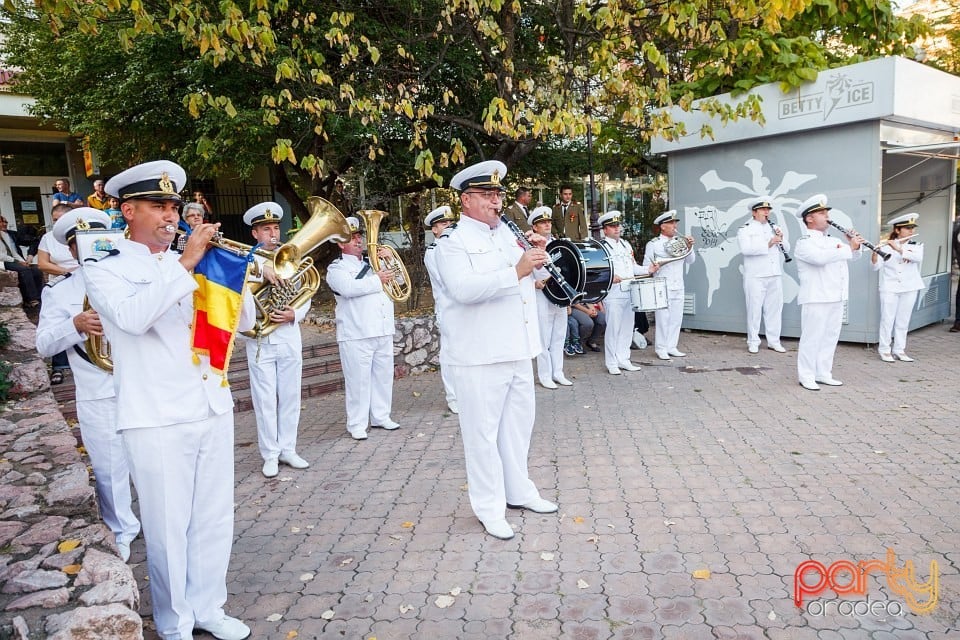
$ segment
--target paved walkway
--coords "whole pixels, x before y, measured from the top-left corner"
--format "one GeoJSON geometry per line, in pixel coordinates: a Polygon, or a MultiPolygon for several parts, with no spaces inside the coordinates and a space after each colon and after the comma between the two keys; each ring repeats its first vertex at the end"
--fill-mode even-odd
{"type": "MultiPolygon", "coordinates": [[[[846,385],[810,393],[796,384],[796,340],[787,340],[788,353],[747,354],[743,336],[684,332],[679,345],[690,357],[661,364],[650,349],[632,352],[643,370],[614,377],[605,372],[600,353],[568,359],[566,374],[576,385],[554,391],[537,388],[538,418],[530,455],[530,472],[545,497],[561,504],[558,516],[509,512],[517,537],[504,543],[485,535],[469,507],[457,419],[445,410],[438,373],[413,376],[396,382],[393,417],[403,425],[397,432],[372,431],[368,441],[356,443],[346,435],[342,393],[307,401],[302,418],[300,453],[314,465],[301,473],[284,467],[276,480],[262,478],[252,413],[238,415],[236,535],[226,610],[250,623],[256,638],[440,639],[805,638],[956,638],[960,627],[960,334],[948,334],[946,323],[911,333],[908,351],[918,362],[887,364],[861,345],[840,345],[834,374],[846,385]],[[802,561],[888,561],[887,548],[896,554],[892,569],[872,568],[859,595],[804,594],[804,609],[793,605],[794,571],[802,561]],[[939,578],[932,613],[916,614],[886,579],[911,562],[915,565],[914,590],[930,579],[932,562],[939,578]]],[[[839,572],[832,584],[849,585],[850,574],[839,572]]],[[[143,542],[134,545],[134,560],[143,560],[143,542]]],[[[918,592],[919,606],[935,596],[918,592]]]]}

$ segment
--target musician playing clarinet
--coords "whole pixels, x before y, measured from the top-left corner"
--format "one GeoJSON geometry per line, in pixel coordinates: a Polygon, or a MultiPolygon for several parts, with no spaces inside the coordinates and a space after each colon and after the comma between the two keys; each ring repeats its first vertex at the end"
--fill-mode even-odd
{"type": "Polygon", "coordinates": [[[818,193],[804,201],[797,213],[806,227],[806,232],[797,243],[796,250],[800,287],[798,302],[801,306],[801,333],[797,365],[800,386],[809,390],[820,390],[820,384],[839,387],[843,383],[832,376],[833,360],[842,325],[844,302],[848,299],[849,287],[848,261],[859,258],[862,238],[856,231],[848,231],[848,244],[826,235],[831,207],[827,206],[827,196],[818,193]]]}
{"type": "Polygon", "coordinates": [[[751,205],[752,218],[737,231],[737,240],[743,259],[743,282],[746,306],[748,353],[758,354],[760,342],[759,334],[762,316],[768,349],[781,353],[786,351],[780,341],[783,294],[782,279],[784,258],[789,247],[780,229],[773,227],[769,220],[772,207],[770,200],[764,196],[753,201],[751,205]]]}
{"type": "Polygon", "coordinates": [[[906,337],[912,312],[920,290],[925,289],[920,269],[923,258],[923,245],[909,239],[914,235],[919,217],[918,213],[907,213],[890,220],[893,229],[885,244],[893,253],[890,260],[880,260],[876,252],[871,254],[872,269],[879,272],[880,315],[878,349],[881,359],[886,362],[894,362],[895,358],[904,362],[914,361],[905,351],[906,337]],[[891,334],[893,343],[891,352],[891,334]]]}
{"type": "Polygon", "coordinates": [[[457,226],[448,228],[436,248],[438,272],[449,295],[441,328],[441,358],[452,374],[460,411],[459,415],[471,507],[489,535],[504,540],[514,537],[514,530],[504,517],[507,506],[539,513],[554,513],[558,506],[542,498],[528,473],[527,458],[535,417],[535,394],[531,359],[541,351],[533,271],[546,263],[545,238],[529,231],[523,242],[531,248],[522,249],[519,238],[500,219],[506,166],[498,161],[486,161],[467,167],[452,177],[451,187],[459,191],[462,214],[457,226]]]}

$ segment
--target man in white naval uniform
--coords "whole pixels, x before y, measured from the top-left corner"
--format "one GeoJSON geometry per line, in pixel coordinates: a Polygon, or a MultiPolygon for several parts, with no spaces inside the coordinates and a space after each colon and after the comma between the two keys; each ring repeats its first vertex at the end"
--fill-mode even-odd
{"type": "MultiPolygon", "coordinates": [[[[433,210],[425,217],[424,223],[433,233],[435,240],[425,249],[424,263],[430,279],[437,325],[442,327],[443,310],[448,303],[449,299],[437,269],[435,249],[443,231],[455,221],[454,214],[449,206],[444,205],[433,210]]],[[[451,375],[441,359],[440,365],[440,372],[447,405],[452,414],[459,414],[459,409],[451,375]]],[[[441,349],[441,358],[443,354],[441,349]]]]}
{"type": "Polygon", "coordinates": [[[355,440],[366,440],[368,426],[390,430],[400,427],[391,417],[394,364],[393,336],[395,332],[394,303],[384,292],[383,285],[393,280],[393,270],[383,268],[377,273],[362,258],[365,242],[358,218],[350,216],[347,220],[352,231],[352,239],[347,242],[337,242],[342,254],[328,266],[326,281],[336,298],[336,333],[345,382],[345,397],[347,421],[347,430],[355,440]]]}
{"type": "MultiPolygon", "coordinates": [[[[541,347],[541,351],[537,358],[537,375],[540,383],[544,388],[557,389],[558,385],[569,386],[574,384],[563,375],[564,345],[567,334],[567,319],[570,312],[570,306],[559,306],[550,301],[543,292],[551,276],[546,269],[541,268],[534,271],[535,286],[538,291],[536,297],[541,347]]],[[[551,233],[552,227],[552,208],[541,206],[534,209],[528,217],[527,224],[533,232],[543,237],[548,243],[554,239],[551,233]]]]}
{"type": "Polygon", "coordinates": [[[641,265],[637,263],[632,246],[621,238],[621,227],[622,215],[620,211],[612,210],[603,214],[598,220],[604,236],[602,241],[610,255],[610,262],[614,272],[613,283],[605,299],[606,311],[606,329],[604,335],[604,354],[606,368],[611,375],[621,375],[621,370],[638,371],[639,367],[630,362],[630,345],[634,330],[634,315],[627,283],[635,276],[653,274],[657,272],[659,268],[657,264],[641,265]]]}
{"type": "Polygon", "coordinates": [[[920,214],[911,212],[896,217],[889,222],[893,228],[886,245],[892,257],[886,261],[880,260],[876,252],[871,253],[871,263],[873,271],[879,271],[880,315],[878,349],[881,359],[886,362],[892,362],[896,359],[907,363],[915,360],[906,354],[906,338],[913,309],[920,291],[925,288],[920,269],[923,259],[923,245],[909,239],[915,232],[920,214]],[[891,353],[891,334],[893,338],[891,353]]]}
{"type": "MultiPolygon", "coordinates": [[[[84,446],[89,456],[95,477],[97,500],[101,517],[113,533],[120,555],[124,561],[129,559],[131,542],[140,533],[140,524],[131,507],[130,474],[120,435],[117,431],[117,405],[112,374],[91,362],[84,345],[88,336],[103,336],[102,326],[97,312],[92,309],[82,310],[86,292],[82,276],[68,271],[59,281],[47,285],[44,290],[36,334],[36,344],[39,355],[46,357],[65,351],[74,375],[77,416],[84,446]]],[[[72,208],[53,225],[52,234],[56,242],[69,247],[73,259],[77,260],[76,229],[110,229],[110,216],[94,208],[72,208]]]]}
{"type": "MultiPolygon", "coordinates": [[[[206,252],[220,224],[202,224],[193,230],[182,255],[169,251],[179,219],[180,191],[187,183],[184,169],[169,161],[153,161],[123,171],[107,182],[106,191],[119,199],[130,233],[129,240],[120,239],[114,252],[81,268],[92,307],[97,310],[111,346],[118,405],[118,425],[137,492],[146,546],[153,615],[158,635],[166,640],[191,639],[194,628],[204,629],[220,640],[241,640],[251,634],[248,626],[225,614],[226,576],[233,541],[234,503],[234,422],[232,394],[222,375],[212,369],[208,357],[195,355],[191,349],[195,280],[191,273],[206,252]]],[[[252,329],[256,311],[249,293],[244,298],[238,330],[252,329]]]]}
{"type": "Polygon", "coordinates": [[[504,163],[488,160],[465,168],[452,178],[451,187],[460,191],[461,218],[457,225],[446,230],[436,249],[439,272],[450,298],[441,327],[444,358],[452,372],[460,409],[459,420],[464,447],[470,504],[488,534],[500,539],[511,539],[515,533],[504,517],[506,507],[527,509],[539,513],[557,512],[557,505],[541,498],[527,471],[527,458],[535,417],[535,397],[531,359],[541,351],[532,271],[546,262],[545,239],[530,232],[531,249],[523,250],[509,228],[500,222],[503,188],[500,180],[507,174],[504,163]]]}
{"type": "MultiPolygon", "coordinates": [[[[673,357],[683,357],[687,354],[677,349],[683,317],[685,291],[684,278],[684,266],[695,263],[696,255],[692,248],[695,241],[691,236],[683,237],[689,252],[683,260],[678,260],[662,265],[658,276],[666,280],[668,303],[667,308],[655,310],[655,352],[660,360],[669,360],[673,357]]],[[[678,216],[676,210],[669,210],[657,217],[653,222],[660,226],[660,235],[647,243],[643,263],[644,267],[674,257],[668,249],[668,243],[674,242],[677,231],[678,216]]]]}
{"type": "MultiPolygon", "coordinates": [[[[306,469],[310,464],[296,452],[297,436],[301,408],[302,340],[300,326],[310,307],[310,299],[296,308],[286,305],[270,312],[270,321],[278,326],[271,332],[255,338],[244,337],[250,378],[252,400],[256,416],[259,450],[263,461],[262,474],[268,478],[278,476],[280,462],[296,469],[306,469]]],[[[275,252],[280,245],[280,223],[284,214],[280,205],[274,202],[263,202],[248,209],[243,216],[244,222],[250,226],[252,236],[264,251],[275,252]]],[[[266,257],[254,255],[263,276],[249,276],[249,282],[260,282],[264,279],[274,284],[278,283],[277,276],[266,257]]]]}
{"type": "Polygon", "coordinates": [[[833,377],[832,372],[834,354],[842,327],[844,302],[848,299],[849,279],[847,262],[859,257],[862,238],[856,232],[852,232],[848,244],[826,235],[831,207],[827,207],[827,196],[818,193],[803,202],[798,213],[807,230],[797,243],[795,251],[800,285],[798,302],[801,306],[801,334],[797,361],[799,384],[809,390],[820,390],[819,384],[838,387],[843,383],[833,377]]]}
{"type": "Polygon", "coordinates": [[[768,349],[782,353],[786,351],[780,341],[783,300],[783,289],[782,282],[784,253],[789,251],[789,244],[783,237],[782,232],[778,227],[775,232],[768,221],[772,206],[767,197],[761,197],[751,204],[752,219],[743,225],[737,232],[737,241],[743,257],[743,282],[746,306],[747,332],[747,344],[749,353],[758,354],[760,342],[759,332],[762,317],[768,349]]]}

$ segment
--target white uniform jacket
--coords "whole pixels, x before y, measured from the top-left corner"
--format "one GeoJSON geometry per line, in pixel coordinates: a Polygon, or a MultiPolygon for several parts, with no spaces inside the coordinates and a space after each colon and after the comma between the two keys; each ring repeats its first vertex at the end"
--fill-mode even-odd
{"type": "Polygon", "coordinates": [[[382,282],[370,265],[351,255],[345,255],[329,264],[326,281],[336,297],[336,318],[337,340],[342,341],[394,335],[395,330],[393,301],[384,292],[382,282]]]}
{"type": "MultiPolygon", "coordinates": [[[[615,276],[625,280],[637,275],[646,275],[649,271],[649,267],[639,265],[636,261],[632,246],[626,241],[622,239],[603,238],[602,242],[606,247],[610,255],[610,262],[615,276]]],[[[619,297],[627,294],[627,283],[614,285],[611,289],[610,294],[619,297]]]]}
{"type": "Polygon", "coordinates": [[[44,357],[50,357],[62,351],[66,351],[75,380],[76,394],[76,401],[96,400],[115,397],[113,376],[81,356],[73,347],[78,346],[82,351],[88,334],[78,332],[72,319],[83,311],[83,303],[86,293],[82,276],[72,272],[67,274],[55,284],[45,286],[42,295],[42,301],[36,335],[36,344],[39,354],[44,357]]]}
{"type": "MultiPolygon", "coordinates": [[[[179,262],[180,255],[170,251],[154,254],[143,244],[124,239],[118,241],[118,253],[95,262],[86,262],[82,271],[91,305],[99,312],[106,337],[111,342],[115,387],[118,399],[119,430],[174,425],[201,420],[233,410],[233,400],[229,386],[222,385],[222,376],[211,369],[208,358],[200,355],[200,365],[194,364],[191,343],[194,306],[192,295],[198,284],[179,262]],[[150,387],[149,400],[145,400],[144,389],[150,387]]],[[[245,290],[239,327],[240,331],[252,328],[255,316],[252,296],[245,290]]]]}
{"type": "Polygon", "coordinates": [[[840,239],[831,237],[818,230],[808,229],[798,242],[795,250],[800,286],[797,304],[842,302],[848,300],[849,278],[847,261],[858,258],[862,251],[852,251],[851,247],[840,239]]]}
{"type": "MultiPolygon", "coordinates": [[[[737,231],[737,240],[743,258],[744,276],[750,278],[781,276],[783,272],[781,250],[775,245],[771,246],[767,245],[774,235],[773,230],[768,223],[762,223],[752,218],[737,231]]],[[[785,251],[789,251],[790,247],[788,242],[784,239],[782,243],[785,251]]]]}
{"type": "MultiPolygon", "coordinates": [[[[681,293],[685,292],[684,279],[684,265],[694,264],[696,257],[696,250],[692,250],[683,260],[678,260],[664,265],[657,271],[656,277],[666,279],[668,293],[681,293]]],[[[643,263],[643,267],[649,267],[655,259],[659,261],[674,257],[665,250],[666,243],[672,239],[662,235],[647,242],[643,263]]]]}
{"type": "MultiPolygon", "coordinates": [[[[302,339],[299,324],[303,321],[311,306],[311,299],[295,309],[295,317],[293,322],[286,322],[279,326],[270,333],[259,338],[260,344],[289,344],[296,351],[302,351],[302,339]]],[[[263,281],[263,277],[248,276],[248,283],[258,283],[263,281]]],[[[254,256],[262,270],[266,258],[261,256],[254,256]]],[[[241,336],[246,341],[257,343],[258,339],[241,336]]]]}
{"type": "Polygon", "coordinates": [[[434,303],[435,314],[437,318],[438,324],[442,322],[444,310],[449,304],[449,295],[442,281],[437,264],[437,241],[433,241],[426,249],[424,257],[424,263],[430,279],[434,303]]]}
{"type": "Polygon", "coordinates": [[[923,245],[910,242],[902,246],[902,252],[890,251],[892,257],[885,261],[879,258],[871,266],[874,271],[880,271],[879,288],[880,293],[900,293],[923,290],[925,286],[920,272],[920,268],[923,258],[923,245]]]}
{"type": "Polygon", "coordinates": [[[492,229],[486,224],[465,216],[454,226],[448,227],[443,240],[437,243],[437,263],[441,280],[450,297],[450,304],[444,311],[444,320],[441,326],[441,349],[444,353],[443,361],[455,365],[468,366],[509,362],[534,358],[541,350],[533,275],[518,280],[515,268],[524,252],[513,233],[502,223],[492,229]]]}

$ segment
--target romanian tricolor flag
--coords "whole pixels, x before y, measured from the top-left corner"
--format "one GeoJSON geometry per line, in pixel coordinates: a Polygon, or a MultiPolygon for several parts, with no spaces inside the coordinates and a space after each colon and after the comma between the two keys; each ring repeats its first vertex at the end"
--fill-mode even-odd
{"type": "Polygon", "coordinates": [[[224,385],[241,313],[243,289],[250,263],[247,258],[218,247],[211,247],[194,270],[194,277],[199,286],[194,293],[194,314],[192,348],[198,363],[197,353],[209,356],[211,368],[224,376],[224,385]]]}

